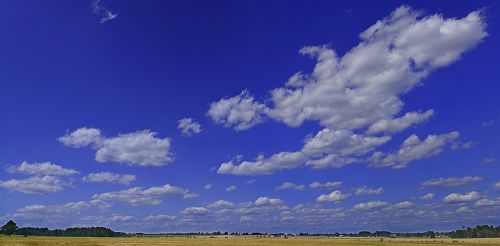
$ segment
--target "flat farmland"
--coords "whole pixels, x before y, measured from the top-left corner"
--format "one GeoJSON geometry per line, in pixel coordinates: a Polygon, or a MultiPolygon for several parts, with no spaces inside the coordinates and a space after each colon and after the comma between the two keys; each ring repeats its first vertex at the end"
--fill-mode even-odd
{"type": "Polygon", "coordinates": [[[0,245],[19,246],[39,246],[43,245],[52,246],[72,245],[87,246],[115,246],[136,245],[140,246],[173,245],[205,245],[209,246],[232,245],[249,245],[253,246],[260,245],[291,245],[304,246],[323,245],[370,246],[381,245],[404,246],[417,245],[421,246],[452,245],[472,245],[476,246],[487,245],[500,245],[500,239],[447,239],[449,238],[439,239],[399,238],[383,238],[382,242],[380,238],[343,238],[321,237],[291,237],[287,239],[283,238],[242,236],[232,236],[226,237],[222,236],[214,237],[205,236],[193,237],[184,237],[180,236],[170,237],[158,237],[160,236],[148,237],[112,238],[80,237],[33,237],[11,236],[13,237],[0,236],[0,245]]]}

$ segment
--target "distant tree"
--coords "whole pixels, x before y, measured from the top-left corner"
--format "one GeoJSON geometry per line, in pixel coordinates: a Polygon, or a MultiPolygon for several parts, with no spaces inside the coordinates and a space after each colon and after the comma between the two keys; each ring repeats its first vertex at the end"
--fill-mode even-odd
{"type": "Polygon", "coordinates": [[[7,223],[1,227],[1,230],[3,234],[7,234],[10,237],[18,228],[18,227],[14,221],[10,220],[7,223]]]}

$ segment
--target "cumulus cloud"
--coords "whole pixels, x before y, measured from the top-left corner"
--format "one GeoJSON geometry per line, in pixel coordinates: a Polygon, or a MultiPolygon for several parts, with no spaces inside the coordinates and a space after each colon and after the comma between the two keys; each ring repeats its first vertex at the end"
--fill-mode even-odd
{"type": "Polygon", "coordinates": [[[294,183],[290,182],[284,182],[284,183],[274,189],[276,190],[293,189],[301,191],[305,189],[304,185],[298,185],[294,183]]]}
{"type": "Polygon", "coordinates": [[[182,188],[167,184],[162,186],[156,187],[145,188],[141,187],[136,187],[124,190],[112,192],[108,192],[99,194],[95,194],[91,197],[94,199],[98,199],[104,201],[112,201],[123,202],[134,206],[143,205],[157,205],[161,203],[163,197],[170,195],[185,195],[188,191],[182,188]]]}
{"type": "Polygon", "coordinates": [[[118,15],[114,13],[107,9],[107,7],[103,6],[101,2],[101,0],[94,0],[91,2],[91,6],[93,14],[100,18],[99,23],[102,24],[112,20],[118,17],[118,15]]]}
{"type": "Polygon", "coordinates": [[[500,189],[500,181],[496,183],[494,185],[495,190],[496,189],[500,189]]]}
{"type": "Polygon", "coordinates": [[[263,122],[265,118],[264,112],[266,111],[266,106],[255,101],[254,97],[250,96],[247,90],[243,90],[239,95],[228,98],[223,98],[216,102],[211,103],[210,108],[207,115],[210,116],[215,123],[224,125],[226,127],[231,127],[238,131],[245,130],[263,122]]]}
{"type": "Polygon", "coordinates": [[[143,218],[144,221],[150,222],[154,222],[169,221],[177,219],[175,215],[165,215],[161,214],[159,215],[150,215],[146,217],[143,218]]]}
{"type": "Polygon", "coordinates": [[[38,175],[23,179],[16,179],[4,180],[0,181],[0,187],[2,187],[9,190],[16,191],[28,194],[41,194],[54,193],[62,190],[72,184],[71,180],[66,180],[61,178],[57,176],[46,175],[42,176],[38,175]]]}
{"type": "Polygon", "coordinates": [[[449,203],[454,203],[473,202],[478,200],[481,198],[480,194],[476,191],[472,191],[464,194],[454,193],[453,193],[446,196],[443,200],[444,202],[449,203]]]}
{"type": "Polygon", "coordinates": [[[85,182],[104,182],[111,183],[128,185],[136,179],[136,175],[132,175],[124,174],[124,175],[107,172],[102,172],[98,173],[91,173],[81,179],[85,182]]]}
{"type": "Polygon", "coordinates": [[[329,194],[323,194],[318,197],[317,198],[317,202],[333,202],[337,203],[342,201],[348,198],[349,196],[348,194],[344,194],[340,191],[339,190],[335,190],[329,194]]]}
{"type": "Polygon", "coordinates": [[[455,177],[441,178],[428,180],[420,184],[424,187],[439,186],[446,187],[452,187],[461,186],[481,181],[484,179],[482,177],[474,176],[466,176],[464,177],[455,177]]]}
{"type": "Polygon", "coordinates": [[[207,208],[203,207],[190,207],[186,208],[181,212],[182,214],[191,215],[204,215],[208,213],[209,212],[207,208]]]}
{"type": "Polygon", "coordinates": [[[419,197],[421,200],[431,200],[433,199],[435,195],[432,193],[428,193],[424,195],[419,197]]]}
{"type": "Polygon", "coordinates": [[[383,193],[384,191],[385,190],[381,187],[377,188],[369,188],[366,186],[361,186],[363,187],[358,187],[355,191],[355,195],[379,195],[383,193]]]}
{"type": "Polygon", "coordinates": [[[500,205],[500,200],[493,200],[485,198],[483,199],[477,200],[474,205],[477,207],[482,207],[495,206],[500,205]]]}
{"type": "Polygon", "coordinates": [[[405,209],[413,207],[415,205],[411,202],[409,201],[402,201],[404,202],[400,202],[396,204],[390,206],[389,209],[405,209]]]}
{"type": "Polygon", "coordinates": [[[385,207],[389,205],[389,203],[381,201],[371,201],[369,202],[356,204],[353,208],[355,210],[371,210],[380,208],[385,207]]]}
{"type": "Polygon", "coordinates": [[[445,134],[437,135],[429,135],[423,142],[417,135],[413,134],[405,140],[398,151],[393,153],[385,154],[381,152],[375,152],[370,159],[372,166],[378,167],[382,167],[403,168],[413,161],[430,157],[441,153],[446,145],[459,137],[459,132],[456,131],[445,134]]]}
{"type": "Polygon", "coordinates": [[[40,175],[63,176],[67,176],[79,173],[78,171],[71,169],[66,169],[59,165],[48,162],[37,162],[31,164],[25,161],[20,164],[21,165],[8,166],[6,169],[7,172],[12,173],[19,173],[31,175],[40,175]]]}
{"type": "Polygon", "coordinates": [[[180,129],[183,135],[186,136],[192,136],[192,135],[201,133],[202,129],[201,128],[201,124],[197,122],[196,122],[191,118],[184,118],[178,121],[178,129],[180,129]]]}
{"type": "Polygon", "coordinates": [[[236,190],[238,188],[234,185],[230,185],[232,186],[228,186],[225,190],[228,192],[231,192],[236,190]]]}
{"type": "MultiPolygon", "coordinates": [[[[255,161],[227,162],[220,165],[218,172],[225,174],[250,175],[263,175],[286,169],[297,168],[306,163],[312,168],[339,167],[352,163],[367,162],[356,158],[391,140],[390,134],[377,137],[366,136],[365,133],[383,133],[387,134],[399,132],[415,124],[425,121],[434,114],[433,110],[410,112],[400,116],[404,104],[400,97],[417,86],[433,71],[457,61],[463,53],[473,48],[487,36],[485,20],[479,11],[475,11],[462,18],[446,18],[438,14],[427,16],[406,6],[402,6],[391,13],[391,15],[379,21],[360,34],[361,42],[342,57],[338,57],[334,50],[327,46],[308,46],[300,50],[301,54],[308,55],[317,59],[316,65],[311,75],[301,72],[295,73],[283,87],[272,90],[269,105],[256,101],[246,90],[236,97],[224,98],[212,104],[208,113],[216,123],[239,130],[247,129],[270,118],[292,127],[300,126],[304,121],[317,121],[324,127],[310,143],[306,143],[301,151],[286,151],[266,157],[258,156],[255,161]]],[[[440,152],[445,145],[458,137],[458,131],[449,134],[431,135],[424,141],[413,135],[398,153],[386,155],[378,152],[371,161],[372,166],[400,168],[404,167],[411,161],[432,156],[440,152]]]]}
{"type": "Polygon", "coordinates": [[[275,198],[264,197],[260,197],[254,202],[256,206],[278,206],[283,204],[283,201],[279,199],[275,198]]]}
{"type": "Polygon", "coordinates": [[[309,187],[314,189],[318,188],[333,189],[339,188],[343,183],[344,182],[338,181],[329,181],[325,183],[315,182],[311,183],[309,186],[309,187]]]}
{"type": "Polygon", "coordinates": [[[66,135],[59,138],[58,140],[67,146],[77,148],[89,146],[96,150],[95,160],[99,162],[109,162],[126,163],[131,165],[146,166],[162,166],[167,164],[173,160],[172,156],[170,152],[171,142],[170,138],[157,138],[156,133],[149,130],[138,131],[119,135],[115,137],[105,137],[100,134],[100,130],[92,128],[80,128],[71,133],[66,133],[66,135]]]}
{"type": "Polygon", "coordinates": [[[231,208],[235,207],[235,204],[232,202],[224,200],[218,200],[213,202],[208,205],[208,208],[231,208]]]}

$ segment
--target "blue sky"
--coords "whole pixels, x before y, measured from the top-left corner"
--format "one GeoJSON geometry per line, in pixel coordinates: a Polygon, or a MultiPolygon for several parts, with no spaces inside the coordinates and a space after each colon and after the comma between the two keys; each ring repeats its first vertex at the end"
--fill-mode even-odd
{"type": "Polygon", "coordinates": [[[372,3],[368,1],[271,1],[141,1],[97,1],[4,1],[0,10],[0,68],[0,220],[14,219],[20,226],[47,226],[53,228],[100,225],[123,231],[163,232],[172,231],[249,231],[324,232],[374,230],[412,231],[417,230],[448,230],[479,223],[500,224],[500,159],[498,155],[500,126],[499,76],[496,60],[499,54],[498,3],[493,1],[433,1],[372,3]]]}

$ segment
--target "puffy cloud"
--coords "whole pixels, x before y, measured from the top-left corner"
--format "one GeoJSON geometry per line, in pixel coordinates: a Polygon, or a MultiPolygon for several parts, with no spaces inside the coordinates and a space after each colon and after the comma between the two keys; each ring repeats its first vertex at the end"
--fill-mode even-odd
{"type": "Polygon", "coordinates": [[[71,186],[71,181],[66,180],[59,178],[61,177],[47,175],[43,176],[36,175],[25,179],[12,179],[8,180],[0,181],[0,186],[9,190],[16,191],[28,194],[39,194],[54,193],[62,190],[66,187],[71,186]]]}
{"type": "Polygon", "coordinates": [[[65,145],[71,147],[77,148],[84,147],[100,142],[101,138],[101,132],[99,129],[93,128],[88,128],[84,127],[76,130],[70,133],[67,132],[64,136],[58,138],[59,141],[65,145]]]}
{"type": "Polygon", "coordinates": [[[391,119],[382,119],[378,121],[371,125],[367,131],[367,133],[371,134],[383,132],[399,132],[411,126],[411,125],[423,122],[427,120],[434,114],[434,110],[428,110],[422,113],[420,112],[410,112],[399,118],[391,119]]]}
{"type": "Polygon", "coordinates": [[[156,187],[144,188],[140,187],[136,187],[124,190],[112,192],[108,192],[99,194],[95,194],[91,197],[94,199],[97,199],[105,201],[115,201],[127,203],[134,206],[143,205],[157,205],[161,203],[161,198],[165,196],[172,195],[182,195],[187,193],[188,191],[182,188],[165,184],[167,185],[156,187]]]}
{"type": "Polygon", "coordinates": [[[363,187],[358,187],[355,192],[356,195],[379,195],[383,193],[384,191],[385,190],[381,187],[374,189],[376,188],[369,188],[366,186],[361,186],[363,187]]]}
{"type": "Polygon", "coordinates": [[[59,141],[68,146],[77,148],[90,146],[96,150],[95,160],[99,162],[110,162],[125,163],[133,165],[146,166],[162,166],[167,164],[173,160],[170,152],[171,140],[168,138],[156,138],[156,133],[149,130],[138,131],[119,135],[115,137],[105,137],[100,135],[100,130],[92,128],[80,128],[71,133],[68,133],[64,136],[59,138],[59,141]]]}
{"type": "Polygon", "coordinates": [[[496,183],[494,185],[495,190],[496,189],[500,189],[500,181],[496,183]]]}
{"type": "MultiPolygon", "coordinates": [[[[305,163],[313,168],[332,167],[340,167],[350,163],[363,162],[355,157],[368,152],[390,140],[390,136],[372,137],[357,133],[366,129],[368,133],[384,132],[388,133],[399,132],[412,125],[426,120],[434,114],[433,109],[423,112],[409,112],[398,118],[404,105],[400,97],[413,89],[434,70],[448,65],[459,59],[461,54],[473,48],[487,36],[485,30],[486,24],[480,12],[473,12],[462,18],[445,18],[438,14],[425,17],[421,13],[403,5],[391,13],[389,17],[379,21],[360,34],[361,42],[342,57],[338,57],[332,49],[326,46],[312,46],[301,48],[300,53],[318,59],[312,74],[296,73],[290,78],[285,87],[277,88],[271,91],[270,106],[258,102],[245,91],[238,96],[222,99],[212,104],[208,114],[218,123],[241,130],[262,122],[265,117],[272,118],[295,128],[308,120],[317,121],[326,128],[321,131],[300,151],[279,153],[267,158],[260,156],[253,162],[244,161],[240,163],[227,162],[220,165],[219,173],[243,175],[259,175],[268,174],[281,170],[299,167],[305,163]]],[[[412,137],[400,152],[383,157],[379,151],[374,157],[372,165],[399,168],[405,167],[411,161],[431,156],[439,153],[445,144],[458,137],[458,132],[441,135],[430,135],[422,144],[416,136],[412,137]]]]}
{"type": "Polygon", "coordinates": [[[209,208],[231,208],[235,207],[235,204],[229,201],[223,200],[218,200],[213,202],[208,205],[209,208]]]}
{"type": "Polygon", "coordinates": [[[279,199],[275,198],[264,197],[260,197],[254,202],[256,206],[278,206],[284,203],[283,202],[283,201],[279,199]]]}
{"type": "Polygon", "coordinates": [[[124,174],[124,175],[107,172],[102,172],[98,173],[91,173],[81,179],[85,182],[104,182],[111,183],[128,185],[136,179],[136,175],[132,175],[124,174]]]}
{"type": "Polygon", "coordinates": [[[185,208],[181,213],[183,214],[190,215],[197,215],[195,216],[203,215],[207,214],[209,212],[207,208],[203,207],[187,207],[189,208],[185,208]]]}
{"type": "Polygon", "coordinates": [[[420,200],[431,200],[433,199],[435,195],[432,193],[428,193],[418,198],[422,199],[420,200]]]}
{"type": "Polygon", "coordinates": [[[249,95],[248,91],[244,90],[239,95],[228,98],[223,98],[216,102],[211,103],[210,108],[207,115],[210,116],[215,123],[224,125],[226,127],[233,127],[235,130],[240,131],[245,130],[253,126],[263,122],[265,118],[264,111],[266,111],[266,105],[256,102],[253,97],[249,95]]]}
{"type": "Polygon", "coordinates": [[[339,190],[335,190],[329,194],[323,194],[318,197],[317,198],[317,202],[336,202],[334,203],[340,202],[348,198],[349,196],[348,194],[344,194],[340,191],[339,190]]]}
{"type": "Polygon", "coordinates": [[[228,186],[226,189],[227,193],[228,192],[234,191],[238,188],[234,185],[230,185],[232,186],[228,186]]]}
{"type": "Polygon", "coordinates": [[[415,205],[411,202],[407,201],[402,201],[404,202],[400,202],[396,204],[390,206],[389,208],[394,209],[406,209],[414,206],[415,205]]]}
{"type": "Polygon", "coordinates": [[[473,202],[478,200],[482,197],[480,195],[477,191],[473,191],[465,194],[453,193],[446,196],[443,200],[444,202],[449,203],[454,203],[473,202]]]}
{"type": "Polygon", "coordinates": [[[178,121],[178,127],[181,131],[184,136],[192,136],[193,134],[197,134],[201,133],[202,129],[201,128],[201,124],[197,122],[196,122],[191,118],[184,118],[178,121]]]}
{"type": "Polygon", "coordinates": [[[413,161],[430,157],[439,154],[447,144],[459,137],[459,132],[456,131],[445,134],[437,135],[429,135],[423,142],[419,137],[414,134],[407,138],[403,143],[398,151],[394,153],[385,154],[381,152],[375,152],[370,159],[372,165],[376,167],[382,167],[403,168],[413,161]]]}
{"type": "Polygon", "coordinates": [[[471,213],[474,211],[469,208],[465,206],[462,206],[460,207],[455,211],[458,213],[471,213]]]}
{"type": "Polygon", "coordinates": [[[495,206],[500,205],[500,200],[493,200],[485,198],[483,199],[478,200],[475,202],[475,206],[478,207],[495,206]]]}
{"type": "Polygon", "coordinates": [[[40,175],[63,176],[67,176],[79,173],[78,171],[72,169],[68,169],[64,168],[59,165],[54,164],[50,162],[37,162],[31,164],[25,161],[19,165],[15,166],[8,166],[6,169],[7,172],[12,173],[19,173],[33,175],[40,175]]]}
{"type": "Polygon", "coordinates": [[[458,178],[460,177],[455,177],[441,178],[428,180],[422,183],[422,186],[427,187],[436,186],[449,187],[453,187],[465,185],[481,181],[483,179],[482,177],[474,176],[465,176],[465,177],[458,178]]]}
{"type": "Polygon", "coordinates": [[[312,183],[308,186],[311,188],[317,188],[334,189],[338,188],[344,183],[340,181],[329,181],[325,183],[315,182],[312,183]]]}
{"type": "Polygon", "coordinates": [[[304,185],[298,185],[294,183],[290,182],[284,182],[284,183],[274,189],[276,190],[293,189],[301,191],[305,189],[304,185]]]}
{"type": "Polygon", "coordinates": [[[371,201],[369,202],[356,204],[353,208],[355,210],[371,210],[379,208],[388,206],[389,205],[387,202],[379,201],[371,201]]]}

